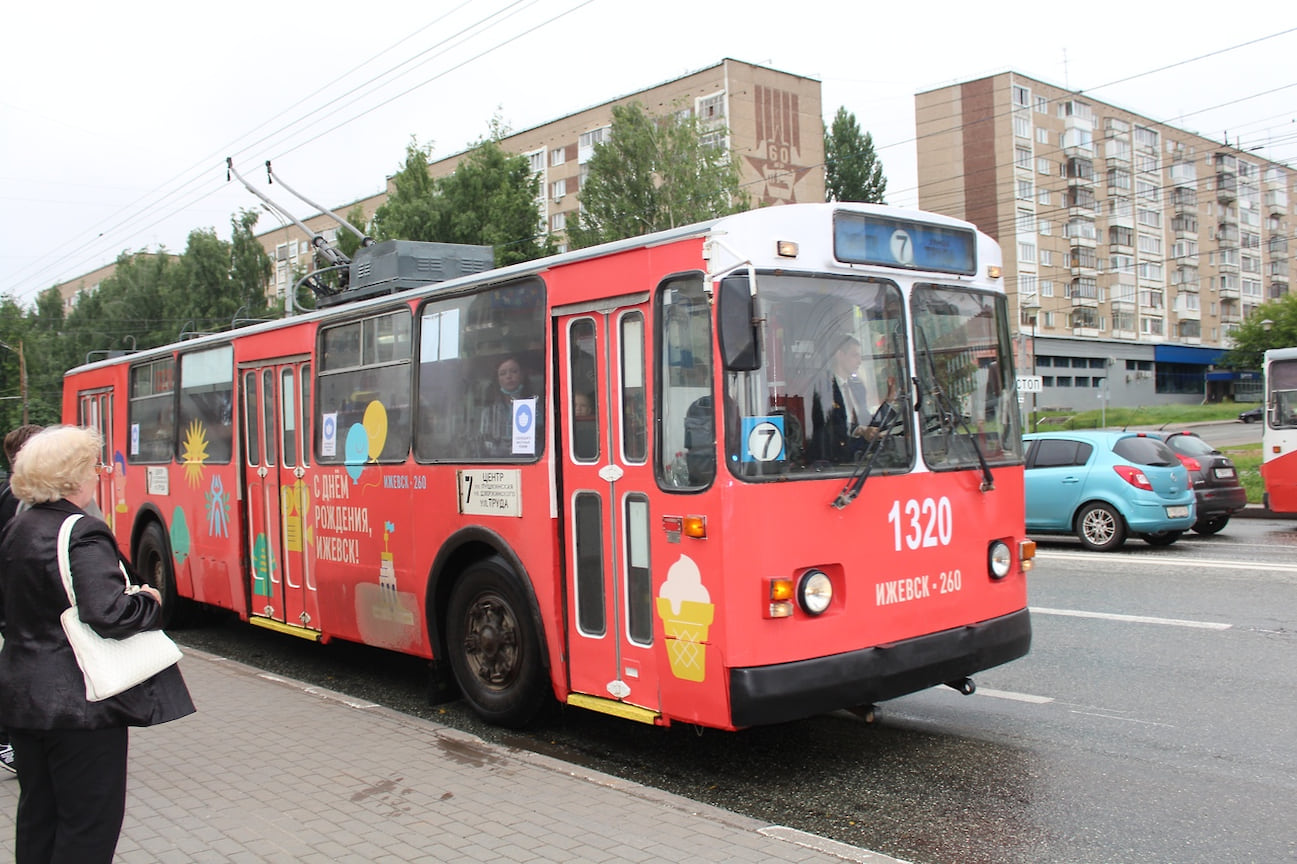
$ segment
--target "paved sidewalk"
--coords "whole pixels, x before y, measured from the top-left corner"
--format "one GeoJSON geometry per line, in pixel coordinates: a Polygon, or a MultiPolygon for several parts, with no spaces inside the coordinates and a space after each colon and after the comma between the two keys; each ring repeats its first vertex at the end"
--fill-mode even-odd
{"type": "MultiPolygon", "coordinates": [[[[526,751],[503,747],[437,724],[265,673],[203,652],[189,650],[181,664],[199,713],[162,727],[132,730],[127,814],[116,860],[122,864],[169,862],[271,862],[315,864],[389,862],[735,862],[893,863],[895,859],[746,817],[526,751]]],[[[0,778],[0,857],[12,860],[17,780],[8,774],[0,778]]]]}

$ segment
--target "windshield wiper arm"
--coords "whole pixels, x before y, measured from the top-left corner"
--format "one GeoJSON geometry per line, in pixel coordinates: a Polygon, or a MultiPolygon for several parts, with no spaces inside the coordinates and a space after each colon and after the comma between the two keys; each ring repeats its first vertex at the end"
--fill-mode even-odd
{"type": "MultiPolygon", "coordinates": [[[[831,504],[835,509],[843,509],[857,498],[872,471],[872,466],[883,445],[897,427],[904,425],[902,416],[890,402],[884,401],[873,414],[868,428],[877,428],[878,432],[867,444],[856,467],[847,482],[831,504]]],[[[902,394],[896,398],[908,407],[908,394],[902,394]]]]}
{"type": "Polygon", "coordinates": [[[924,331],[916,320],[915,331],[921,345],[920,352],[924,357],[931,379],[930,390],[941,427],[954,433],[956,423],[962,428],[977,457],[983,476],[983,480],[978,489],[982,492],[993,491],[995,487],[991,471],[982,449],[962,413],[959,412],[943,386],[924,331]]]}

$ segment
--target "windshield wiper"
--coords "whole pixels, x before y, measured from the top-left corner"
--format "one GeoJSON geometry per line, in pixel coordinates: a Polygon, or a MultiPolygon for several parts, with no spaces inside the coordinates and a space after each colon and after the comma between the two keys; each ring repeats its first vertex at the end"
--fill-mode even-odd
{"type": "MultiPolygon", "coordinates": [[[[874,413],[870,420],[868,428],[878,428],[874,438],[868,442],[852,474],[832,503],[833,508],[842,509],[857,498],[872,471],[872,466],[883,445],[895,429],[904,425],[903,416],[890,402],[884,401],[874,413]]],[[[909,402],[908,394],[901,394],[896,397],[907,409],[909,402]]]]}
{"type": "MultiPolygon", "coordinates": [[[[916,320],[915,331],[919,344],[919,352],[925,360],[931,378],[930,391],[935,405],[936,416],[942,429],[954,435],[956,423],[961,427],[976,455],[983,475],[983,480],[978,489],[982,492],[994,491],[993,475],[984,454],[965,418],[945,392],[948,388],[943,386],[924,331],[916,320]]],[[[921,399],[922,383],[916,378],[916,384],[921,399]]]]}

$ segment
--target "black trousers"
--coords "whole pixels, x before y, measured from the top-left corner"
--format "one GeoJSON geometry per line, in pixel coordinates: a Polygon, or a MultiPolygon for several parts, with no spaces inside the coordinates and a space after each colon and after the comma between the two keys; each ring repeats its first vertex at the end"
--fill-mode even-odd
{"type": "Polygon", "coordinates": [[[124,819],[127,779],[128,731],[125,726],[98,730],[28,730],[10,729],[20,790],[16,818],[15,864],[111,864],[124,819]]]}

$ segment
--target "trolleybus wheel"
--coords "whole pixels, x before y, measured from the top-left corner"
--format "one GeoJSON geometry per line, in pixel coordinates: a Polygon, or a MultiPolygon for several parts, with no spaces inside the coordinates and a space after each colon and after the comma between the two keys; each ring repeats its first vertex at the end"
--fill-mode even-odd
{"type": "Polygon", "coordinates": [[[162,624],[165,629],[183,623],[182,599],[178,597],[168,543],[162,528],[158,523],[151,523],[145,528],[138,547],[135,563],[136,573],[143,581],[157,589],[161,596],[161,608],[162,624]]]}
{"type": "Polygon", "coordinates": [[[1094,503],[1085,507],[1078,516],[1076,522],[1076,532],[1083,545],[1090,550],[1104,552],[1118,549],[1126,540],[1126,530],[1124,522],[1120,514],[1110,506],[1100,503],[1094,503]]]}
{"type": "Polygon", "coordinates": [[[450,596],[446,626],[448,659],[463,695],[475,712],[489,723],[512,728],[521,728],[534,719],[546,702],[548,683],[541,658],[538,634],[516,576],[498,555],[472,564],[455,586],[450,596]]]}

